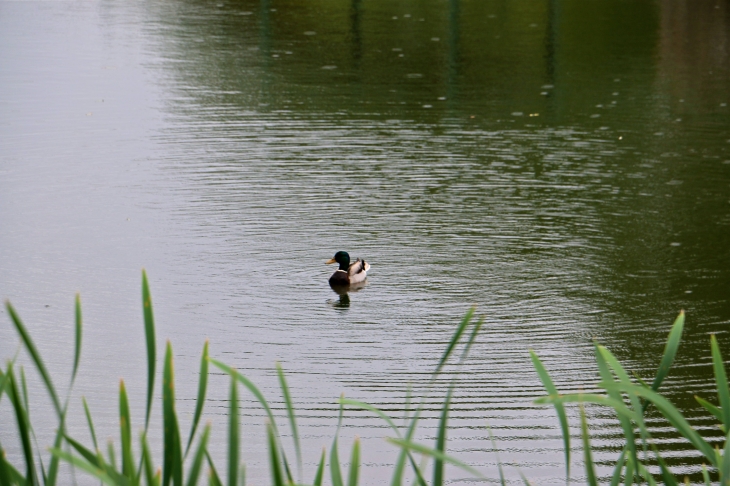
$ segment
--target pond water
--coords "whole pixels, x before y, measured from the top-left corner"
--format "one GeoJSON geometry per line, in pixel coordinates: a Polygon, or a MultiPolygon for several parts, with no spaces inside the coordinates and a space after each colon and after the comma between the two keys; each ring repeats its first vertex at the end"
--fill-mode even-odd
{"type": "MultiPolygon", "coordinates": [[[[133,420],[142,427],[146,367],[140,296],[140,268],[149,272],[156,315],[159,356],[167,338],[174,346],[181,422],[186,432],[194,405],[200,352],[207,337],[213,356],[239,369],[259,385],[285,424],[274,365],[278,360],[287,373],[302,429],[307,481],[311,480],[320,451],[333,440],[340,392],[402,416],[408,391],[427,402],[419,439],[431,443],[443,392],[426,393],[428,379],[462,315],[473,305],[486,322],[459,376],[449,429],[449,452],[494,478],[498,475],[486,426],[493,430],[509,478],[519,478],[516,467],[536,483],[562,483],[565,473],[560,432],[552,410],[531,404],[543,392],[527,352],[536,350],[562,390],[592,389],[596,381],[592,344],[595,338],[642,378],[653,377],[670,324],[682,308],[688,317],[683,345],[665,390],[699,428],[711,435],[715,424],[700,413],[692,394],[712,398],[708,335],[714,332],[729,351],[730,301],[730,5],[724,1],[584,2],[578,0],[401,2],[251,0],[209,2],[183,0],[175,2],[0,2],[0,295],[11,300],[26,322],[61,389],[68,383],[73,353],[73,296],[81,292],[85,323],[83,360],[73,395],[71,433],[89,443],[79,397],[86,396],[102,437],[117,436],[117,386],[123,376],[133,398],[133,420]],[[344,297],[326,284],[331,268],[322,264],[340,249],[373,264],[367,286],[344,297]]],[[[388,483],[396,453],[379,418],[348,410],[342,431],[343,457],[356,434],[363,440],[363,484],[388,483]]],[[[268,481],[263,412],[246,394],[242,410],[243,455],[251,485],[268,481]]],[[[213,455],[224,470],[228,382],[222,374],[213,375],[205,415],[214,422],[213,455]]],[[[600,474],[608,474],[622,441],[610,413],[589,409],[600,474]]],[[[698,480],[700,463],[686,443],[671,435],[657,416],[650,419],[675,471],[698,480]]],[[[54,425],[35,373],[29,373],[33,421],[41,443],[51,443],[54,425]]],[[[21,460],[8,407],[0,402],[0,435],[11,460],[21,460]]],[[[7,316],[0,330],[0,353],[9,359],[19,347],[7,316]]],[[[467,474],[450,467],[449,480],[466,482],[467,474]]],[[[161,410],[155,407],[153,428],[159,431],[161,410]]],[[[579,457],[572,470],[581,478],[579,457]]]]}

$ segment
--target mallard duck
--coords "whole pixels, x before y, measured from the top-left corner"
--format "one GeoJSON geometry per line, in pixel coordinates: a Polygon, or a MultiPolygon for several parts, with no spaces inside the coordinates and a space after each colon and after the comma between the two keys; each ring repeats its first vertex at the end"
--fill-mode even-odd
{"type": "Polygon", "coordinates": [[[370,268],[370,264],[359,258],[350,264],[350,257],[348,253],[344,251],[338,251],[333,258],[327,261],[326,264],[338,263],[339,267],[332,275],[329,280],[330,285],[337,286],[344,286],[363,282],[367,276],[367,272],[370,268]]]}

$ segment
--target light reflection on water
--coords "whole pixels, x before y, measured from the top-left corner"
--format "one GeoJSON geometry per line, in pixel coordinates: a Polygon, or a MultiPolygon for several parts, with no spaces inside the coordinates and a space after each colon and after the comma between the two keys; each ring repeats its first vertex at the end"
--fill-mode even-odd
{"type": "MultiPolygon", "coordinates": [[[[151,275],[160,344],[169,336],[175,348],[181,416],[185,428],[193,408],[199,352],[206,336],[215,355],[251,377],[274,402],[283,421],[273,362],[283,363],[299,411],[309,473],[321,447],[332,442],[338,394],[368,401],[400,417],[409,385],[419,398],[457,322],[472,304],[487,322],[459,376],[449,435],[452,454],[497,476],[485,425],[494,430],[503,460],[539,483],[563,481],[562,443],[553,413],[530,403],[543,393],[526,351],[534,348],[566,392],[593,386],[592,339],[598,339],[645,379],[653,374],[670,323],[680,308],[688,309],[689,326],[677,373],[666,385],[673,399],[691,414],[697,410],[688,394],[708,391],[707,333],[722,331],[730,316],[727,300],[730,161],[727,53],[697,60],[673,47],[672,32],[695,32],[698,27],[667,6],[635,6],[628,26],[619,21],[612,3],[597,13],[578,3],[549,2],[547,10],[516,2],[452,3],[447,7],[353,5],[341,10],[264,2],[217,6],[187,2],[143,6],[75,5],[72,16],[60,5],[3,4],[1,49],[10,67],[0,75],[2,89],[2,218],[0,291],[19,307],[61,380],[71,356],[72,293],[81,290],[88,329],[78,394],[86,395],[105,435],[115,434],[115,379],[123,375],[133,393],[142,398],[145,368],[138,294],[139,267],[146,266],[151,275]],[[368,286],[344,296],[331,291],[324,261],[341,248],[372,263],[368,286]],[[604,20],[595,36],[579,21],[588,14],[604,20]],[[696,77],[685,58],[709,72],[696,77]]],[[[343,445],[355,434],[363,439],[366,484],[385,482],[394,456],[380,421],[354,410],[346,414],[343,445]]],[[[250,401],[243,406],[244,459],[254,483],[266,478],[262,411],[250,401]]],[[[219,374],[211,380],[211,401],[205,409],[219,435],[212,452],[223,461],[227,382],[219,374]]],[[[612,420],[599,409],[591,411],[599,462],[614,459],[621,444],[612,420]]],[[[670,444],[677,471],[698,473],[692,454],[653,417],[659,441],[670,444]]],[[[427,393],[422,437],[432,440],[442,393],[427,393]]],[[[727,31],[709,29],[694,45],[713,43],[727,31]]],[[[7,357],[15,350],[4,337],[0,346],[7,357]]],[[[713,421],[697,417],[695,425],[710,430],[713,421]]],[[[83,438],[83,422],[71,426],[83,438]]]]}

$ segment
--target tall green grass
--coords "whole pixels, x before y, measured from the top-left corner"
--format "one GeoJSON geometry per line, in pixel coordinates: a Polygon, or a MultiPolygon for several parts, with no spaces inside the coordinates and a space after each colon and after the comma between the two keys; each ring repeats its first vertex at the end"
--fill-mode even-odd
{"type": "MultiPolygon", "coordinates": [[[[205,342],[201,356],[198,390],[194,413],[186,435],[182,431],[176,409],[173,349],[168,341],[163,359],[161,405],[163,420],[161,465],[155,464],[148,439],[157,365],[155,327],[151,295],[146,274],[142,275],[143,319],[147,353],[147,379],[144,428],[138,439],[133,438],[128,395],[123,379],[119,385],[119,443],[109,443],[106,453],[99,446],[92,416],[85,399],[81,399],[92,442],[88,445],[68,434],[65,426],[71,387],[62,399],[30,334],[10,302],[5,302],[10,319],[49,397],[58,423],[53,445],[49,448],[39,446],[32,423],[25,373],[12,357],[0,371],[0,404],[6,395],[16,423],[22,463],[11,464],[0,441],[0,485],[57,485],[60,460],[108,485],[191,486],[199,483],[207,471],[207,484],[216,486],[245,484],[245,468],[240,460],[239,407],[241,388],[253,396],[266,413],[268,459],[272,485],[325,484],[328,469],[331,486],[357,486],[360,475],[360,441],[354,440],[347,463],[340,460],[339,435],[345,407],[367,411],[382,419],[392,432],[389,442],[395,446],[396,459],[390,484],[396,486],[412,481],[419,486],[443,486],[446,466],[459,468],[483,481],[486,474],[447,453],[448,421],[458,368],[463,365],[484,321],[474,319],[474,309],[470,309],[456,328],[431,377],[427,393],[444,393],[434,444],[422,444],[414,439],[427,399],[425,395],[413,409],[408,398],[404,425],[398,425],[392,417],[370,404],[341,397],[339,419],[328,454],[325,447],[315,471],[303,471],[302,450],[294,405],[283,368],[277,364],[277,374],[292,440],[294,462],[287,456],[272,408],[260,389],[241,373],[209,355],[209,343],[205,342]],[[207,448],[212,426],[199,427],[204,410],[210,364],[230,376],[226,475],[222,477],[207,448]],[[448,362],[456,367],[444,390],[441,379],[448,362]],[[122,462],[116,462],[118,448],[122,462]]],[[[722,450],[711,445],[659,391],[674,361],[684,328],[685,313],[681,313],[673,325],[655,377],[651,386],[631,377],[607,348],[595,343],[595,355],[603,393],[561,394],[537,354],[530,352],[533,364],[548,394],[535,403],[554,406],[563,435],[567,483],[571,476],[571,432],[566,405],[578,404],[585,480],[590,485],[598,484],[584,404],[606,407],[615,413],[625,436],[625,446],[617,459],[610,485],[642,483],[676,485],[678,481],[662,456],[644,419],[648,407],[653,406],[665,417],[678,434],[686,438],[707,463],[703,476],[706,484],[710,484],[711,472],[723,485],[730,484],[729,439],[722,450]],[[659,475],[649,472],[657,464],[659,475]]],[[[730,390],[719,346],[713,335],[710,345],[719,406],[697,397],[697,401],[718,421],[724,433],[730,432],[730,390]]],[[[80,362],[83,329],[80,297],[75,298],[75,345],[71,381],[72,387],[80,362]]],[[[505,485],[502,463],[497,463],[500,484],[505,485]]],[[[491,447],[498,452],[490,430],[491,447]]]]}

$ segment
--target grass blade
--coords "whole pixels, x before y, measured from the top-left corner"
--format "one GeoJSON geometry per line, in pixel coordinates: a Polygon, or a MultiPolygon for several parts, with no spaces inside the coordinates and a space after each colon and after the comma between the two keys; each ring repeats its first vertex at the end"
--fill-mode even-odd
{"type": "Polygon", "coordinates": [[[664,460],[660,455],[658,450],[654,444],[652,444],[652,448],[656,458],[659,465],[662,476],[663,481],[665,486],[678,486],[677,481],[664,460]]]}
{"type": "Polygon", "coordinates": [[[711,339],[712,360],[720,408],[722,415],[722,422],[726,430],[730,430],[730,391],[728,385],[727,377],[722,357],[719,348],[716,337],[712,334],[711,339]]]}
{"type": "Polygon", "coordinates": [[[112,468],[112,469],[116,470],[117,467],[116,458],[114,447],[112,440],[110,439],[107,443],[107,450],[109,458],[109,462],[112,468]]]}
{"type": "Polygon", "coordinates": [[[48,392],[51,397],[54,407],[58,416],[61,417],[62,413],[62,408],[50,376],[36,347],[20,318],[8,300],[6,302],[6,309],[10,317],[18,332],[25,347],[31,356],[32,360],[40,374],[48,392]]]}
{"type": "Polygon", "coordinates": [[[636,469],[634,460],[630,457],[627,457],[626,464],[625,482],[625,486],[631,486],[633,483],[634,476],[636,469]]]}
{"type": "Polygon", "coordinates": [[[710,478],[705,464],[703,464],[702,467],[702,471],[703,479],[705,483],[706,486],[710,486],[711,484],[710,478]]]}
{"type": "Polygon", "coordinates": [[[278,448],[277,441],[274,430],[271,424],[267,424],[267,431],[269,454],[269,459],[272,476],[272,484],[275,486],[285,486],[284,473],[282,470],[281,461],[278,452],[278,448]]]}
{"type": "MultiPolygon", "coordinates": [[[[564,445],[566,469],[566,482],[569,482],[570,474],[570,432],[566,413],[562,404],[555,402],[554,407],[559,419],[564,445]]],[[[530,355],[534,366],[542,383],[549,395],[554,396],[560,395],[558,391],[544,366],[535,353],[530,349],[530,355]]]]}
{"type": "Polygon", "coordinates": [[[360,441],[357,436],[354,441],[353,447],[351,455],[348,479],[348,486],[357,486],[358,482],[359,475],[360,457],[360,441]]]}
{"type": "Polygon", "coordinates": [[[146,408],[145,433],[148,428],[152,404],[154,385],[156,362],[156,347],[155,330],[152,303],[146,272],[143,268],[142,275],[142,289],[143,311],[144,322],[147,353],[148,369],[147,404],[146,408]]]}
{"type": "Polygon", "coordinates": [[[30,437],[30,430],[27,417],[26,412],[22,405],[14,373],[12,369],[12,364],[9,364],[7,374],[9,380],[7,392],[14,409],[26,465],[26,480],[28,485],[35,486],[39,484],[33,457],[33,452],[30,437]]]}
{"type": "Polygon", "coordinates": [[[88,405],[86,399],[82,395],[82,402],[90,432],[94,446],[95,450],[99,450],[97,439],[95,432],[95,428],[93,422],[88,405]]]}
{"type": "Polygon", "coordinates": [[[110,486],[126,486],[128,483],[124,477],[125,481],[116,480],[109,476],[105,470],[95,467],[90,463],[60,449],[50,449],[50,452],[76,467],[90,474],[100,480],[101,482],[110,486]]]}
{"type": "Polygon", "coordinates": [[[168,486],[172,478],[174,486],[182,486],[182,455],[178,423],[175,408],[174,371],[172,349],[170,342],[167,342],[163,373],[163,419],[164,429],[163,438],[164,448],[162,486],[168,486]]]}
{"type": "Polygon", "coordinates": [[[269,405],[261,392],[250,380],[227,365],[215,359],[210,358],[210,362],[215,366],[227,373],[235,377],[237,381],[250,391],[263,407],[272,426],[277,437],[279,436],[274,417],[269,405]]]}
{"type": "MultiPolygon", "coordinates": [[[[443,405],[439,422],[435,449],[445,455],[446,442],[447,424],[449,411],[453,390],[453,382],[448,390],[446,398],[443,405]]],[[[432,486],[443,486],[444,474],[444,461],[437,457],[434,460],[432,486]]]]}
{"type": "Polygon", "coordinates": [[[499,477],[500,477],[500,486],[506,486],[505,478],[504,476],[503,467],[500,459],[498,450],[494,436],[490,427],[487,427],[487,429],[495,456],[497,461],[499,477]]]}
{"type": "Polygon", "coordinates": [[[236,486],[239,466],[239,427],[238,404],[238,399],[237,382],[232,374],[230,380],[229,423],[228,463],[228,482],[229,486],[236,486]]]}
{"type": "Polygon", "coordinates": [[[91,464],[95,467],[100,468],[105,468],[105,464],[99,454],[95,454],[91,451],[70,437],[65,436],[65,440],[85,459],[91,464]]]}
{"type": "Polygon", "coordinates": [[[341,398],[339,402],[342,405],[348,405],[357,407],[361,409],[369,411],[373,413],[386,422],[396,434],[400,437],[400,431],[392,419],[383,412],[375,407],[367,403],[356,400],[341,398]]]}
{"type": "Polygon", "coordinates": [[[156,476],[154,472],[154,466],[152,456],[150,451],[148,442],[146,434],[143,432],[140,439],[141,443],[142,455],[142,469],[143,469],[147,485],[148,486],[156,486],[156,476]]]}
{"type": "Polygon", "coordinates": [[[469,324],[475,312],[475,308],[473,307],[469,309],[464,317],[457,327],[456,331],[454,333],[433,374],[434,377],[438,375],[450,356],[454,348],[458,343],[464,331],[469,324]]]}
{"type": "Polygon", "coordinates": [[[581,403],[580,409],[581,427],[581,432],[584,454],[584,459],[587,479],[589,486],[598,486],[594,464],[592,457],[588,428],[584,409],[581,403]]]}
{"type": "Polygon", "coordinates": [[[195,410],[185,454],[186,458],[191,445],[200,419],[205,401],[207,386],[209,359],[209,342],[207,339],[203,348],[200,367],[198,392],[195,410]]]}
{"type": "Polygon", "coordinates": [[[206,458],[209,468],[209,486],[222,486],[222,483],[212,460],[208,452],[206,450],[205,454],[206,458]]]}
{"type": "Polygon", "coordinates": [[[339,458],[338,453],[338,441],[337,436],[333,443],[332,448],[330,452],[330,471],[332,486],[343,486],[343,483],[339,458]]]}
{"type": "Polygon", "coordinates": [[[122,462],[122,471],[123,475],[131,480],[135,478],[136,474],[133,457],[132,448],[131,421],[128,399],[123,379],[120,380],[119,401],[120,427],[122,462]]]}
{"type": "Polygon", "coordinates": [[[77,292],[75,302],[75,346],[74,361],[71,382],[73,384],[77,373],[78,367],[80,361],[82,341],[82,318],[80,296],[77,292]]]}
{"type": "Polygon", "coordinates": [[[9,485],[13,484],[12,482],[10,470],[9,468],[10,464],[6,462],[5,458],[6,454],[4,449],[0,444],[0,484],[5,485],[9,485]]]}
{"type": "Polygon", "coordinates": [[[684,328],[685,318],[685,312],[682,310],[676,319],[669,334],[663,355],[655,378],[651,386],[652,390],[657,391],[664,379],[668,374],[677,352],[684,328]]]}
{"type": "MultiPolygon", "coordinates": [[[[595,353],[600,375],[602,380],[608,382],[613,382],[614,378],[609,367],[609,360],[614,357],[604,348],[596,343],[595,346],[595,353]]],[[[624,434],[626,444],[623,449],[628,449],[632,458],[636,461],[638,459],[635,441],[634,429],[632,423],[626,417],[619,415],[618,418],[624,434]]],[[[625,451],[622,451],[621,455],[614,472],[612,482],[620,480],[620,472],[622,468],[625,456],[625,451]]],[[[612,367],[617,377],[621,380],[630,381],[624,370],[617,361],[612,367]]],[[[613,390],[607,393],[611,399],[618,401],[622,401],[622,395],[617,391],[613,390]]],[[[631,398],[635,410],[642,410],[642,405],[637,397],[633,396],[631,398]]]]}
{"type": "Polygon", "coordinates": [[[322,484],[324,473],[324,469],[326,457],[326,451],[323,447],[323,449],[321,457],[313,483],[313,486],[321,486],[322,484]]]}
{"type": "Polygon", "coordinates": [[[722,412],[720,408],[696,395],[695,396],[696,401],[702,406],[711,414],[721,422],[723,421],[723,417],[722,412]]]}
{"type": "Polygon", "coordinates": [[[479,471],[457,459],[434,449],[408,441],[399,439],[387,438],[387,441],[402,448],[417,452],[424,455],[440,459],[444,462],[454,465],[460,468],[478,478],[483,479],[487,478],[479,472],[479,471]]]}
{"type": "Polygon", "coordinates": [[[598,385],[608,390],[612,388],[631,394],[634,394],[650,401],[658,410],[672,425],[677,431],[693,444],[693,446],[709,460],[715,467],[719,467],[714,450],[690,425],[680,412],[665,398],[652,390],[640,386],[623,383],[608,383],[602,382],[598,385]]]}
{"type": "Polygon", "coordinates": [[[208,423],[204,429],[201,438],[199,442],[197,451],[195,454],[188,477],[187,486],[196,486],[204,458],[211,427],[208,423]]]}
{"type": "MultiPolygon", "coordinates": [[[[610,486],[618,486],[621,482],[621,474],[624,468],[626,462],[627,456],[627,447],[625,446],[616,462],[612,476],[610,486]]],[[[628,475],[628,468],[627,473],[628,475]]]]}
{"type": "Polygon", "coordinates": [[[288,386],[281,366],[278,362],[276,366],[279,380],[290,423],[294,443],[299,475],[301,482],[302,468],[302,460],[301,447],[293,404],[288,386]]]}
{"type": "MultiPolygon", "coordinates": [[[[45,483],[45,486],[55,486],[57,478],[60,458],[52,454],[49,469],[48,476],[45,483]]],[[[55,437],[53,448],[57,449],[61,447],[62,441],[64,436],[65,422],[66,409],[65,409],[55,437]]]]}
{"type": "Polygon", "coordinates": [[[722,460],[722,464],[719,470],[720,475],[719,480],[720,480],[720,484],[726,486],[730,484],[730,433],[726,437],[724,450],[722,460]]]}

